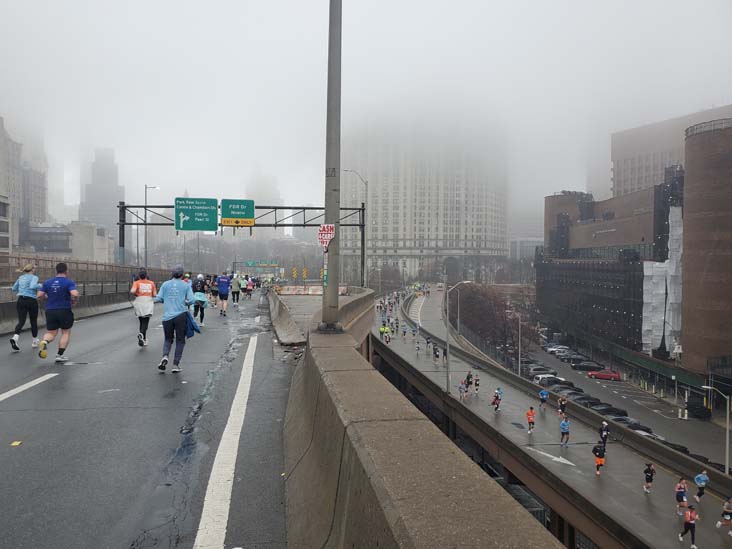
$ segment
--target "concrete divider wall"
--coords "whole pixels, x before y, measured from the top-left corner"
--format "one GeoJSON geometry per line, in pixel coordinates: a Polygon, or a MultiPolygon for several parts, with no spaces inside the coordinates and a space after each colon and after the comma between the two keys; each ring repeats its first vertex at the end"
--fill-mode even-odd
{"type": "Polygon", "coordinates": [[[288,545],[292,547],[536,547],[557,548],[563,546],[519,504],[448,439],[356,351],[357,341],[348,334],[326,335],[311,332],[304,358],[295,372],[289,397],[285,425],[285,477],[288,545]]]}
{"type": "MultiPolygon", "coordinates": [[[[124,309],[127,308],[132,308],[128,292],[121,292],[117,293],[92,295],[84,295],[80,296],[78,304],[73,309],[75,318],[79,319],[124,309]]],[[[0,334],[8,334],[13,332],[17,321],[16,302],[2,302],[0,305],[0,334]]],[[[39,305],[39,320],[38,318],[39,327],[45,327],[45,316],[42,303],[39,305]]],[[[25,331],[29,331],[29,323],[26,321],[25,331]]]]}
{"type": "Polygon", "coordinates": [[[293,319],[287,306],[280,298],[275,291],[271,290],[268,293],[271,322],[275,332],[280,342],[284,345],[303,345],[306,341],[305,336],[293,319]]]}

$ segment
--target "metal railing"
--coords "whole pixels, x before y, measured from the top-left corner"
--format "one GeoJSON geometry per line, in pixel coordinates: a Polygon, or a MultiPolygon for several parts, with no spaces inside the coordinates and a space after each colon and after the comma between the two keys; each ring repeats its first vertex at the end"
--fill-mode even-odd
{"type": "Polygon", "coordinates": [[[714,120],[692,125],[685,130],[685,137],[688,138],[695,135],[712,131],[717,131],[727,129],[732,129],[732,118],[726,118],[722,119],[714,120]]]}

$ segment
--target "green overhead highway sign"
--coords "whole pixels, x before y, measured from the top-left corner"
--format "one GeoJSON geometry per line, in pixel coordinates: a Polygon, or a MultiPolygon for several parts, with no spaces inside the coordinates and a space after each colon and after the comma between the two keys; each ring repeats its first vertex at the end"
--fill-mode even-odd
{"type": "Polygon", "coordinates": [[[175,200],[175,227],[176,231],[218,231],[218,200],[214,198],[200,198],[178,197],[175,200]]]}
{"type": "Polygon", "coordinates": [[[251,227],[255,225],[254,215],[255,207],[253,200],[240,200],[222,199],[221,204],[221,225],[235,227],[251,227]]]}

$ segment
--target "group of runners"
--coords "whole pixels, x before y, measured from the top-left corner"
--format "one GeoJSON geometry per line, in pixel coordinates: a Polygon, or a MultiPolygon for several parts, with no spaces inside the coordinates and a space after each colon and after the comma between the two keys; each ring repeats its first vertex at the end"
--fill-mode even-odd
{"type": "MultiPolygon", "coordinates": [[[[159,371],[164,372],[170,361],[170,353],[175,340],[172,373],[181,372],[180,364],[187,338],[204,326],[204,310],[208,307],[219,308],[219,316],[226,317],[230,294],[235,307],[239,304],[240,292],[250,299],[255,288],[260,286],[259,280],[249,276],[231,275],[225,271],[217,276],[198,274],[194,280],[182,267],[178,266],[171,271],[171,277],[158,288],[145,269],[140,269],[131,285],[130,294],[134,297],[133,308],[138,321],[137,343],[141,347],[148,347],[148,330],[155,303],[163,304],[162,326],[164,335],[162,357],[158,365],[159,371]]],[[[61,262],[55,266],[56,275],[41,284],[36,273],[36,267],[32,264],[26,265],[11,289],[17,295],[16,307],[18,319],[10,344],[14,352],[21,352],[20,334],[29,320],[32,338],[31,348],[38,349],[39,358],[46,359],[48,354],[48,345],[60,335],[55,363],[63,363],[69,360],[66,351],[70,343],[74,317],[73,309],[79,298],[79,292],[73,279],[69,276],[67,263],[61,262]],[[39,340],[38,322],[39,301],[45,306],[46,332],[39,340]]]]}

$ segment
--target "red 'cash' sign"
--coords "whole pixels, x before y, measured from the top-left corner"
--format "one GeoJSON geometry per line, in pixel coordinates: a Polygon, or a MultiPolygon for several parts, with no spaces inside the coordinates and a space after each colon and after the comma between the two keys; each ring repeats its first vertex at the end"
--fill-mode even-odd
{"type": "Polygon", "coordinates": [[[318,235],[318,240],[320,244],[326,251],[329,244],[335,235],[335,224],[323,224],[319,226],[318,235]]]}

